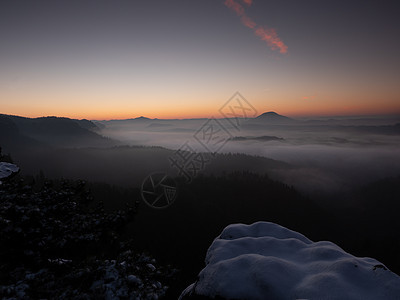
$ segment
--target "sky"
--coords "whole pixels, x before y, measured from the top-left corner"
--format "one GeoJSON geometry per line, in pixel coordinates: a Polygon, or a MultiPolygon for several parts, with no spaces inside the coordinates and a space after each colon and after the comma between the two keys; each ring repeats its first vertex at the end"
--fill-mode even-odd
{"type": "Polygon", "coordinates": [[[119,119],[143,116],[154,118],[191,118],[218,115],[218,109],[238,90],[259,112],[272,111],[289,116],[385,114],[400,113],[400,5],[399,1],[339,0],[335,1],[297,0],[148,0],[144,1],[112,0],[37,0],[33,1],[0,0],[0,113],[33,117],[54,115],[75,118],[100,119],[119,119]]]}

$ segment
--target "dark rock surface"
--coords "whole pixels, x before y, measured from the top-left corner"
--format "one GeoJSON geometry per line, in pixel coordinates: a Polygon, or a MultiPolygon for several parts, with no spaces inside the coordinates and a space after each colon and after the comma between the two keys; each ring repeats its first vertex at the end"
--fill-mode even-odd
{"type": "Polygon", "coordinates": [[[122,240],[120,237],[125,224],[133,218],[136,206],[128,206],[123,210],[106,212],[101,203],[95,203],[85,187],[85,182],[79,181],[73,182],[63,181],[60,187],[54,188],[52,182],[47,181],[40,190],[36,190],[17,177],[0,185],[0,299],[36,299],[40,298],[55,299],[65,298],[92,299],[157,299],[165,294],[168,288],[165,283],[166,279],[171,277],[174,272],[173,268],[158,265],[156,260],[145,254],[132,252],[133,240],[122,240]]]}

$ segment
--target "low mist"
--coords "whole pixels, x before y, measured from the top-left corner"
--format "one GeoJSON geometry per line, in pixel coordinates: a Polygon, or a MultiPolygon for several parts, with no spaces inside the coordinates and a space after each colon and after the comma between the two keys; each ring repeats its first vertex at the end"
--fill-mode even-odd
{"type": "MultiPolygon", "coordinates": [[[[303,120],[288,124],[277,124],[272,122],[256,123],[251,120],[244,123],[237,129],[225,120],[218,120],[230,135],[225,135],[228,140],[218,153],[240,153],[274,159],[290,164],[291,168],[264,170],[272,177],[294,186],[302,191],[310,193],[328,193],[346,191],[373,181],[400,174],[400,154],[398,147],[400,140],[399,120],[393,117],[381,118],[347,118],[324,120],[303,120]]],[[[208,152],[196,139],[195,135],[201,134],[207,119],[187,120],[152,120],[148,119],[140,120],[135,120],[101,122],[104,126],[101,132],[105,136],[133,145],[160,146],[174,150],[179,149],[184,143],[188,143],[193,150],[201,152],[208,152]]]]}

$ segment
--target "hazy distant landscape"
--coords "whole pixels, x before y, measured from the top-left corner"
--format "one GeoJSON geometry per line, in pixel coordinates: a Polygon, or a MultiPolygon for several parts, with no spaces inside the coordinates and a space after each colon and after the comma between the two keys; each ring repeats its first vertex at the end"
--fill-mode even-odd
{"type": "MultiPolygon", "coordinates": [[[[400,171],[400,155],[398,148],[400,141],[400,118],[395,116],[389,117],[368,117],[306,120],[286,118],[275,113],[267,113],[243,123],[239,130],[225,120],[221,120],[231,136],[224,146],[203,170],[204,174],[218,174],[235,171],[251,171],[260,174],[268,173],[272,178],[285,182],[308,194],[319,193],[326,195],[348,191],[374,181],[398,175],[400,171]]],[[[3,115],[1,119],[3,147],[3,152],[12,153],[15,160],[23,165],[26,173],[35,174],[41,170],[51,177],[81,178],[126,186],[139,186],[148,173],[158,171],[175,172],[167,159],[186,142],[191,142],[191,148],[195,151],[207,154],[207,150],[194,140],[194,135],[208,119],[157,120],[140,118],[126,120],[100,121],[77,120],[57,118],[44,118],[32,119],[3,115]]]]}
{"type": "MultiPolygon", "coordinates": [[[[221,153],[241,153],[269,158],[284,162],[291,165],[291,169],[275,174],[280,179],[301,189],[338,190],[350,188],[355,184],[363,184],[390,176],[395,176],[399,173],[400,167],[399,153],[397,149],[399,144],[400,124],[400,116],[384,117],[361,117],[329,119],[325,118],[305,120],[298,120],[289,118],[273,113],[266,113],[244,123],[239,130],[234,129],[230,123],[225,124],[226,128],[232,133],[232,139],[222,148],[221,153]],[[336,164],[339,159],[340,165],[336,164]]],[[[176,150],[186,141],[192,139],[194,135],[208,119],[192,120],[155,120],[139,118],[130,120],[94,122],[105,126],[100,132],[104,135],[133,145],[160,146],[176,150]]],[[[204,151],[200,144],[195,144],[195,151],[204,151]]]]}

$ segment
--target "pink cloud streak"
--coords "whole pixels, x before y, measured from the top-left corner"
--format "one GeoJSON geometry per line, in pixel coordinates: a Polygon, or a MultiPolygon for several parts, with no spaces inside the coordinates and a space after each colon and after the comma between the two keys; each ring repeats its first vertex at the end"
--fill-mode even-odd
{"type": "Polygon", "coordinates": [[[278,36],[275,29],[271,28],[267,28],[259,27],[255,30],[255,34],[261,38],[261,40],[264,40],[272,50],[276,50],[279,49],[279,52],[283,54],[287,53],[288,49],[288,48],[278,36]]]}
{"type": "MultiPolygon", "coordinates": [[[[260,27],[262,26],[257,27],[257,24],[249,17],[246,14],[243,6],[239,3],[234,0],[225,0],[224,4],[230,9],[234,11],[241,20],[242,24],[247,27],[253,29],[254,33],[262,40],[266,42],[269,47],[273,50],[279,50],[280,53],[284,54],[288,52],[288,47],[284,43],[278,36],[275,29],[266,27],[260,27]]],[[[241,0],[246,4],[250,6],[252,4],[252,0],[241,0]]]]}
{"type": "Polygon", "coordinates": [[[237,15],[241,17],[242,16],[245,14],[244,9],[242,5],[233,0],[226,0],[224,4],[229,8],[236,12],[237,15]]]}
{"type": "Polygon", "coordinates": [[[242,24],[249,28],[254,29],[256,27],[256,23],[250,18],[246,15],[243,15],[241,18],[241,20],[242,24]]]}

